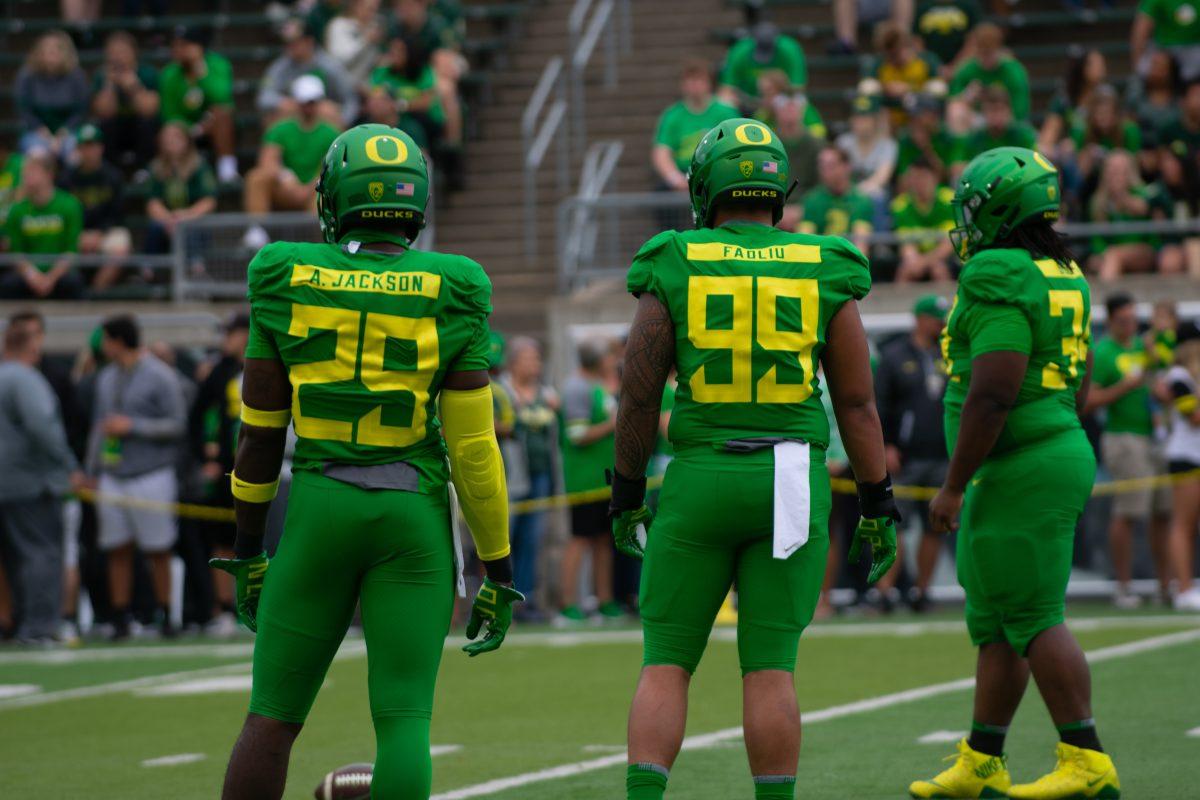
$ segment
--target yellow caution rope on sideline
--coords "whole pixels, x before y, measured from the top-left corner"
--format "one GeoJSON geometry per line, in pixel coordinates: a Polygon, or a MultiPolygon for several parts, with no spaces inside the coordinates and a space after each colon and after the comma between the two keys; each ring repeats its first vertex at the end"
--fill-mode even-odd
{"type": "MultiPolygon", "coordinates": [[[[236,520],[232,509],[192,503],[169,503],[83,489],[77,493],[82,501],[167,513],[182,518],[231,523],[236,520]]],[[[610,498],[611,490],[605,487],[595,489],[511,502],[510,509],[513,514],[524,514],[603,501],[610,498]]],[[[1200,468],[1186,472],[1096,483],[1091,496],[1104,496],[1167,487],[1184,480],[1200,479],[1200,468]]],[[[905,485],[895,485],[894,490],[897,499],[917,501],[929,501],[936,495],[940,487],[905,485]]],[[[856,494],[856,486],[853,480],[845,478],[831,478],[832,491],[842,494],[856,494]]],[[[662,476],[648,478],[647,489],[657,489],[662,483],[662,476]]]]}

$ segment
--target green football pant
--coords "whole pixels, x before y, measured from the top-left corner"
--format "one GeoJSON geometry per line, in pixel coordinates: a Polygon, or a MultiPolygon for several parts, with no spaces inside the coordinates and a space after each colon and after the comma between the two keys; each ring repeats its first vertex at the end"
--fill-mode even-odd
{"type": "Polygon", "coordinates": [[[378,744],[371,797],[389,800],[427,800],[431,783],[429,731],[436,677],[452,614],[455,579],[448,499],[445,488],[433,494],[365,490],[306,471],[294,474],[284,535],[266,576],[259,610],[250,712],[291,723],[304,722],[360,600],[368,661],[368,691],[378,744]]]}
{"type": "Polygon", "coordinates": [[[732,585],[736,584],[738,595],[738,649],[742,673],[772,669],[794,671],[798,641],[813,615],[822,584],[829,541],[830,483],[822,449],[810,449],[810,478],[811,509],[808,542],[784,561],[773,558],[774,457],[770,449],[748,454],[730,454],[699,446],[679,452],[666,471],[656,518],[651,529],[645,551],[640,596],[645,665],[673,664],[693,673],[702,657],[716,614],[732,585]]]}
{"type": "Polygon", "coordinates": [[[1082,430],[1075,430],[985,461],[966,491],[957,543],[957,574],[966,594],[966,622],[974,645],[1006,641],[1021,655],[1025,655],[1032,640],[1043,631],[1064,621],[1066,588],[1071,568],[1076,524],[1092,488],[1096,466],[1093,452],[1082,430]]]}

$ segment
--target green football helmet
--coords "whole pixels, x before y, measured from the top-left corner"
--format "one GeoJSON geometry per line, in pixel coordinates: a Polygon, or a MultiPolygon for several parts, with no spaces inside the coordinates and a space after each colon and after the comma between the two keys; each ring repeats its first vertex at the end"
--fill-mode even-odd
{"type": "Polygon", "coordinates": [[[787,185],[789,170],[788,156],[777,134],[764,123],[752,119],[734,118],[723,122],[710,130],[699,142],[692,157],[688,178],[694,223],[697,228],[710,227],[715,209],[719,203],[768,202],[774,206],[774,221],[778,224],[788,194],[787,185]]]}
{"type": "Polygon", "coordinates": [[[999,147],[980,154],[967,165],[959,181],[952,203],[957,226],[950,231],[950,238],[960,257],[965,259],[981,249],[1008,236],[1017,226],[1031,219],[1054,221],[1059,218],[1060,192],[1057,170],[1044,156],[1030,149],[1015,147],[999,147]]]}
{"type": "Polygon", "coordinates": [[[407,133],[383,124],[363,124],[343,132],[331,144],[324,158],[316,189],[318,196],[318,215],[325,242],[336,243],[352,228],[368,228],[397,231],[412,241],[425,225],[425,213],[429,197],[428,168],[422,151],[407,133]]]}

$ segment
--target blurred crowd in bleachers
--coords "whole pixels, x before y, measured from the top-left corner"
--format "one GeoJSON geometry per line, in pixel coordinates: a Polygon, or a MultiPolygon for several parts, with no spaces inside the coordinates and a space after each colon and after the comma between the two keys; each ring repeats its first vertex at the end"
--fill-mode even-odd
{"type": "MultiPolygon", "coordinates": [[[[168,279],[140,254],[166,255],[180,225],[214,212],[223,197],[227,208],[259,217],[277,211],[315,212],[315,184],[327,146],[344,128],[365,121],[391,124],[409,133],[435,164],[441,185],[456,187],[462,180],[463,108],[459,84],[469,68],[464,49],[465,21],[458,0],[397,0],[385,8],[378,0],[298,0],[292,5],[272,4],[261,16],[264,37],[277,51],[260,78],[250,121],[235,115],[234,94],[238,79],[229,59],[211,45],[214,29],[193,16],[167,16],[169,3],[128,4],[125,28],[98,35],[99,2],[63,2],[63,26],[38,35],[16,76],[11,93],[17,126],[0,140],[0,250],[27,256],[0,267],[0,298],[67,299],[109,293],[120,284],[151,287],[168,279]],[[246,126],[258,131],[260,143],[239,159],[237,141],[246,126]],[[144,46],[168,49],[167,63],[155,69],[140,50],[144,46]],[[99,61],[88,70],[81,66],[81,54],[99,52],[99,61]],[[79,254],[93,257],[82,270],[76,262],[79,254]],[[143,13],[165,21],[147,26],[143,13]]],[[[242,243],[249,252],[268,242],[267,230],[250,219],[242,243]]]]}
{"type": "MultiPolygon", "coordinates": [[[[1104,223],[1194,219],[1200,207],[1200,5],[1186,0],[1141,0],[1128,39],[1134,72],[1113,75],[1103,49],[1072,46],[1058,87],[1045,107],[1033,107],[1029,72],[1006,42],[1005,17],[987,16],[978,0],[935,0],[883,3],[837,0],[834,4],[836,38],[829,51],[842,56],[859,54],[860,72],[848,119],[831,120],[812,102],[804,46],[771,19],[771,3],[746,2],[746,20],[720,65],[691,60],[683,67],[679,101],[665,110],[656,130],[652,164],[663,191],[687,192],[687,165],[696,142],[716,123],[735,116],[752,116],[773,126],[785,146],[797,188],[781,224],[789,229],[848,237],[871,255],[877,280],[913,281],[952,278],[960,265],[944,234],[954,224],[950,201],[958,174],[975,155],[1000,145],[1036,148],[1060,168],[1065,222],[1104,223]],[[894,232],[896,241],[872,246],[871,233],[894,232]]],[[[1107,281],[1132,272],[1200,275],[1200,236],[1103,234],[1074,242],[1086,270],[1107,281]]],[[[1037,3],[996,3],[1003,13],[1047,11],[1037,3]]]]}

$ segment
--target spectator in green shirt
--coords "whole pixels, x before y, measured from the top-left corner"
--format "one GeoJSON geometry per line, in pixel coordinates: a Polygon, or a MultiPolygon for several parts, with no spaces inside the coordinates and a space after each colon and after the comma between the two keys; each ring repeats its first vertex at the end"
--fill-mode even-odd
{"type": "Polygon", "coordinates": [[[22,163],[21,184],[24,198],[11,206],[6,223],[10,251],[28,255],[0,280],[0,297],[8,299],[36,298],[77,299],[82,296],[85,283],[74,268],[72,255],[78,251],[84,213],[79,201],[66,192],[55,188],[54,159],[49,153],[28,153],[22,163]]]}
{"type": "Polygon", "coordinates": [[[1026,122],[1015,119],[1007,91],[1001,86],[990,86],[983,92],[982,103],[983,126],[968,136],[964,148],[964,160],[968,162],[978,155],[993,148],[1007,146],[1028,148],[1033,149],[1036,145],[1036,131],[1026,122]]]}
{"type": "Polygon", "coordinates": [[[5,238],[7,234],[4,227],[10,208],[17,200],[22,168],[23,156],[18,152],[12,151],[4,144],[0,144],[0,232],[5,238]]]}
{"type": "Polygon", "coordinates": [[[1089,100],[1094,90],[1105,83],[1107,76],[1107,64],[1103,53],[1096,49],[1084,50],[1073,47],[1064,78],[1049,101],[1049,106],[1038,135],[1038,150],[1052,159],[1067,155],[1063,140],[1085,119],[1089,100]]]}
{"type": "MultiPolygon", "coordinates": [[[[1086,400],[1085,414],[1101,409],[1106,411],[1101,442],[1101,461],[1113,480],[1143,479],[1165,472],[1165,464],[1153,440],[1154,427],[1148,387],[1149,363],[1143,341],[1138,335],[1138,321],[1133,298],[1122,292],[1106,299],[1107,335],[1097,340],[1093,355],[1092,385],[1086,400]]],[[[1149,537],[1156,570],[1164,584],[1166,580],[1166,543],[1170,497],[1169,490],[1146,488],[1114,495],[1109,533],[1110,554],[1118,584],[1115,602],[1122,607],[1134,607],[1140,603],[1128,586],[1132,576],[1132,538],[1134,522],[1150,522],[1149,537]]]]}
{"type": "MultiPolygon", "coordinates": [[[[793,93],[787,75],[777,69],[760,74],[759,83],[763,103],[753,117],[770,126],[778,136],[788,155],[789,171],[788,182],[795,182],[797,192],[803,194],[818,183],[817,158],[820,151],[825,145],[827,130],[821,114],[805,95],[793,93]]],[[[796,204],[786,206],[779,227],[793,231],[800,222],[800,209],[796,204]]]]}
{"type": "Polygon", "coordinates": [[[774,23],[764,20],[755,24],[751,35],[736,42],[730,49],[720,76],[719,96],[726,103],[751,113],[758,104],[759,98],[758,78],[764,71],[781,70],[787,75],[793,89],[800,92],[807,83],[807,67],[803,49],[797,40],[780,32],[774,23]]]}
{"type": "Polygon", "coordinates": [[[915,96],[910,108],[908,124],[899,133],[897,144],[896,175],[902,175],[916,160],[924,160],[935,169],[939,182],[951,185],[956,177],[957,169],[963,165],[963,139],[950,132],[942,121],[942,103],[935,95],[922,93],[915,96]]]}
{"type": "Polygon", "coordinates": [[[923,0],[918,6],[913,24],[913,32],[922,38],[924,46],[938,57],[945,66],[944,74],[949,77],[967,48],[968,37],[973,27],[983,19],[983,12],[978,0],[923,0]]]}
{"type": "Polygon", "coordinates": [[[938,185],[938,174],[934,167],[922,158],[910,164],[900,181],[905,189],[891,203],[892,228],[900,239],[900,262],[896,275],[896,282],[928,280],[946,281],[951,279],[950,267],[954,260],[954,252],[948,233],[955,225],[951,202],[954,190],[938,185]]]}
{"type": "Polygon", "coordinates": [[[106,259],[92,274],[91,286],[94,291],[101,291],[111,287],[118,281],[132,248],[131,233],[125,225],[124,196],[125,179],[122,173],[105,159],[105,144],[102,133],[96,125],[87,123],[77,131],[76,163],[59,176],[59,186],[73,195],[80,203],[83,211],[82,230],[79,240],[79,252],[86,255],[103,255],[106,259]]]}
{"type": "MultiPolygon", "coordinates": [[[[604,489],[604,470],[611,465],[614,457],[614,436],[617,401],[609,387],[616,381],[617,363],[614,354],[603,342],[585,342],[578,348],[579,370],[563,385],[561,410],[562,458],[565,488],[567,494],[604,489]]],[[[571,506],[571,536],[563,553],[561,573],[562,621],[569,624],[585,620],[579,604],[579,574],[585,552],[591,555],[594,591],[600,603],[600,613],[607,617],[620,617],[622,612],[613,597],[613,554],[606,500],[599,500],[571,506]]]]}
{"type": "Polygon", "coordinates": [[[1131,62],[1139,74],[1146,74],[1148,66],[1146,59],[1152,38],[1154,47],[1170,52],[1178,61],[1183,79],[1187,82],[1200,77],[1200,3],[1195,0],[1139,0],[1138,11],[1131,29],[1131,62]]]}
{"type": "Polygon", "coordinates": [[[307,26],[311,29],[318,40],[324,41],[327,28],[331,21],[341,13],[346,3],[342,0],[317,0],[311,7],[304,19],[307,26]]]}
{"type": "MultiPolygon", "coordinates": [[[[268,129],[264,135],[256,166],[246,174],[242,207],[246,213],[264,215],[274,211],[316,211],[316,185],[323,159],[329,147],[340,132],[322,116],[319,106],[325,95],[322,80],[314,75],[302,75],[294,81],[291,88],[291,97],[298,110],[297,115],[279,120],[268,129]]],[[[256,224],[246,233],[245,242],[248,249],[257,250],[267,243],[265,231],[256,224]]]]}
{"type": "Polygon", "coordinates": [[[116,31],[106,39],[103,61],[94,78],[92,112],[103,134],[108,154],[112,162],[144,165],[153,158],[160,114],[160,100],[158,92],[158,72],[147,64],[139,63],[136,39],[126,31],[116,31]]]}
{"type": "Polygon", "coordinates": [[[447,130],[447,116],[438,92],[434,71],[427,57],[419,51],[420,45],[403,38],[393,38],[388,44],[383,63],[370,74],[369,85],[372,91],[384,91],[397,103],[399,115],[398,127],[411,135],[423,149],[428,149],[440,142],[447,130]]]}
{"type": "Polygon", "coordinates": [[[159,135],[159,154],[150,166],[150,177],[147,190],[148,200],[146,209],[150,222],[146,235],[145,248],[148,253],[164,253],[170,250],[171,241],[179,224],[202,217],[216,210],[216,181],[210,168],[198,152],[185,127],[179,122],[165,123],[159,135]]]}
{"type": "Polygon", "coordinates": [[[1133,153],[1141,150],[1141,133],[1136,123],[1123,116],[1120,98],[1112,85],[1102,84],[1091,93],[1082,119],[1078,120],[1070,132],[1071,148],[1074,152],[1074,163],[1076,171],[1086,183],[1094,183],[1095,173],[1110,151],[1120,149],[1133,153]]]}
{"type": "Polygon", "coordinates": [[[429,0],[397,0],[394,4],[394,22],[389,35],[393,38],[400,37],[419,45],[419,51],[425,58],[442,49],[459,50],[461,43],[453,26],[446,24],[440,15],[431,13],[429,0]]]}
{"type": "Polygon", "coordinates": [[[229,61],[216,53],[206,51],[209,35],[208,31],[197,27],[180,26],[176,28],[171,47],[172,61],[161,71],[159,83],[162,122],[182,122],[194,137],[206,136],[211,139],[217,158],[217,174],[222,182],[235,181],[238,176],[235,152],[235,136],[232,89],[232,68],[229,61]]]}
{"type": "Polygon", "coordinates": [[[1164,181],[1175,196],[1185,200],[1193,214],[1200,210],[1200,80],[1188,83],[1178,103],[1178,113],[1175,118],[1165,123],[1157,133],[1162,161],[1162,169],[1164,181]]]}
{"type": "MultiPolygon", "coordinates": [[[[1142,221],[1167,218],[1170,202],[1160,194],[1157,187],[1148,187],[1141,182],[1133,155],[1118,148],[1105,155],[1098,185],[1089,203],[1089,221],[1100,223],[1142,221]]],[[[1165,274],[1177,274],[1183,271],[1184,262],[1182,250],[1176,245],[1162,245],[1157,237],[1143,234],[1125,234],[1094,238],[1092,245],[1093,252],[1091,267],[1104,282],[1114,281],[1124,273],[1153,271],[1156,267],[1165,274]]]]}
{"type": "Polygon", "coordinates": [[[712,76],[707,62],[700,60],[690,60],[684,64],[680,81],[681,99],[663,111],[658,122],[651,158],[652,164],[664,188],[683,193],[688,191],[687,173],[695,147],[703,136],[722,121],[738,117],[739,110],[714,98],[712,76]]]}
{"type": "Polygon", "coordinates": [[[864,253],[868,252],[868,237],[873,230],[874,207],[872,201],[852,184],[850,158],[842,149],[828,145],[818,155],[818,169],[820,184],[803,196],[801,220],[797,230],[803,233],[841,236],[848,239],[864,253]]]}
{"type": "Polygon", "coordinates": [[[1024,66],[1009,54],[1004,47],[1004,34],[998,26],[992,23],[983,23],[976,27],[973,37],[975,45],[975,56],[964,61],[954,74],[949,87],[951,96],[959,96],[973,105],[978,103],[985,88],[998,85],[1006,90],[1011,100],[1012,112],[1016,119],[1024,121],[1030,117],[1030,88],[1028,74],[1024,66]]]}

